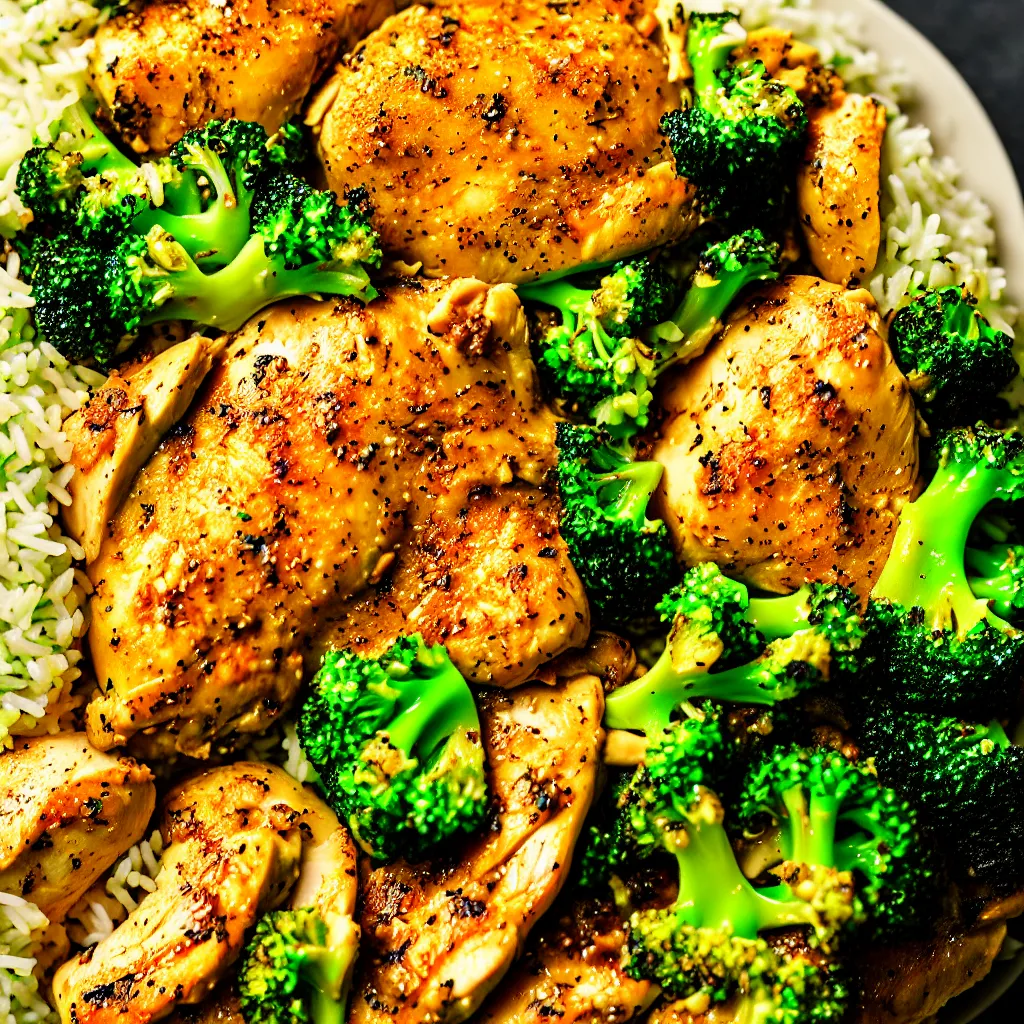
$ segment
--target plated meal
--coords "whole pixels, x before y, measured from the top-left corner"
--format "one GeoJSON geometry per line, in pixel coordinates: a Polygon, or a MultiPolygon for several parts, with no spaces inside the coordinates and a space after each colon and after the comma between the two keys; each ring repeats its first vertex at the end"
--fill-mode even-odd
{"type": "Polygon", "coordinates": [[[0,1024],[546,1024],[935,1024],[947,1005],[1016,955],[1024,882],[1024,435],[1018,428],[1021,361],[988,211],[902,108],[913,84],[857,41],[854,23],[804,0],[682,5],[666,0],[462,0],[410,6],[386,0],[137,0],[0,2],[0,446],[6,510],[0,547],[0,1024]]]}

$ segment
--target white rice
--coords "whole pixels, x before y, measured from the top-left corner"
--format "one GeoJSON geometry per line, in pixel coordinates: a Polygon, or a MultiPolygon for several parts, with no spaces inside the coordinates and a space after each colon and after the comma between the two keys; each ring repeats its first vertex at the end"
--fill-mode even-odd
{"type": "Polygon", "coordinates": [[[33,972],[36,966],[36,949],[40,934],[48,924],[47,918],[35,905],[15,895],[0,892],[0,1024],[32,1024],[56,1021],[57,1017],[39,993],[38,979],[33,972]]]}
{"type": "Polygon", "coordinates": [[[101,888],[112,900],[103,900],[95,896],[99,883],[69,913],[69,931],[82,946],[92,946],[106,938],[140,904],[147,894],[156,890],[156,880],[159,874],[164,846],[160,830],[154,830],[148,839],[130,848],[122,858],[111,868],[101,888]]]}

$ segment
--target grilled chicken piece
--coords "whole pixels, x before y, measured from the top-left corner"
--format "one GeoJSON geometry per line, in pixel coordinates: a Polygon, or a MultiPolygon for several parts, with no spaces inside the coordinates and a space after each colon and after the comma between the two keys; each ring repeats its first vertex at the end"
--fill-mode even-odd
{"type": "Polygon", "coordinates": [[[149,769],[125,757],[117,757],[95,750],[82,733],[64,733],[53,736],[16,740],[13,749],[0,755],[0,891],[19,894],[33,901],[53,923],[62,921],[67,912],[100,876],[144,834],[155,805],[155,787],[149,769]]]}
{"type": "Polygon", "coordinates": [[[423,1021],[454,1023],[469,1017],[508,969],[537,918],[550,906],[568,871],[574,845],[591,802],[599,760],[604,693],[596,676],[582,676],[556,687],[528,686],[510,692],[490,691],[482,700],[483,732],[497,814],[490,830],[451,853],[451,860],[418,865],[394,864],[374,870],[364,887],[362,919],[364,945],[350,1010],[350,1024],[418,1024],[423,1021]]]}
{"type": "Polygon", "coordinates": [[[233,0],[229,4],[197,0],[144,0],[116,14],[97,30],[89,68],[91,86],[125,142],[140,154],[163,154],[189,129],[213,119],[234,117],[259,122],[272,133],[297,112],[308,92],[341,50],[346,50],[395,10],[392,0],[233,0]]]}
{"type": "Polygon", "coordinates": [[[312,103],[306,119],[320,126],[319,152],[328,182],[336,191],[361,185],[369,190],[385,249],[411,263],[421,262],[429,275],[472,275],[490,281],[523,281],[583,263],[605,261],[681,236],[697,223],[692,189],[676,175],[670,150],[658,127],[662,115],[679,104],[678,89],[669,83],[664,53],[600,0],[573,0],[565,5],[526,0],[522,3],[414,6],[388,20],[345,60],[312,103]]]}
{"type": "Polygon", "coordinates": [[[998,922],[965,934],[944,934],[926,942],[908,943],[895,948],[870,950],[862,957],[863,991],[859,1006],[851,1016],[852,1024],[923,1024],[950,1000],[986,977],[1006,935],[1006,922],[998,922]]]}
{"type": "Polygon", "coordinates": [[[64,964],[55,975],[52,989],[63,1024],[108,1024],[126,1020],[140,1024],[166,1016],[177,1006],[201,1002],[227,973],[241,951],[246,932],[263,912],[282,903],[299,876],[304,847],[313,860],[311,892],[321,910],[351,918],[355,899],[355,853],[347,834],[324,803],[281,770],[265,764],[242,762],[208,771],[177,786],[164,800],[162,830],[167,843],[156,887],[108,938],[64,964]]]}
{"type": "Polygon", "coordinates": [[[881,238],[880,196],[881,150],[887,124],[886,109],[873,97],[842,93],[820,107],[810,106],[808,138],[797,179],[797,200],[800,219],[813,263],[827,280],[840,284],[863,282],[876,265],[881,238]]]}
{"type": "Polygon", "coordinates": [[[812,277],[791,277],[758,290],[739,306],[721,337],[698,359],[665,383],[660,400],[667,416],[653,454],[666,468],[660,504],[681,558],[689,564],[710,559],[769,592],[788,592],[811,580],[843,582],[866,593],[885,561],[903,504],[913,497],[918,468],[915,410],[908,386],[891,357],[874,302],[865,290],[849,291],[812,277]]]}
{"type": "Polygon", "coordinates": [[[104,530],[123,500],[135,476],[171,427],[184,415],[223,345],[225,336],[212,339],[195,335],[125,373],[115,371],[108,379],[97,400],[90,403],[86,414],[70,419],[65,432],[75,449],[87,457],[76,466],[76,472],[68,486],[73,501],[62,515],[69,534],[83,546],[87,563],[99,554],[104,530]]]}
{"type": "Polygon", "coordinates": [[[624,973],[621,962],[626,935],[623,923],[611,900],[576,898],[556,916],[553,909],[531,936],[523,957],[486,1002],[477,1017],[481,1024],[549,1024],[554,1018],[561,1024],[621,1024],[641,1014],[657,996],[659,989],[648,982],[634,980],[624,973]]]}
{"type": "MultiPolygon", "coordinates": [[[[92,741],[104,749],[129,740],[149,757],[175,751],[207,757],[211,743],[234,732],[262,730],[285,709],[327,642],[381,649],[403,628],[421,630],[430,642],[448,641],[456,665],[475,681],[511,686],[528,678],[538,665],[585,641],[589,625],[585,595],[556,528],[557,513],[540,485],[554,461],[554,420],[537,393],[523,312],[512,288],[468,280],[424,285],[412,281],[393,287],[367,309],[351,301],[300,300],[259,313],[219,354],[190,411],[139,472],[128,497],[105,530],[99,555],[88,570],[96,586],[90,642],[100,691],[88,707],[87,722],[92,741]]],[[[78,416],[86,424],[106,399],[102,389],[78,416]]],[[[90,464],[93,452],[86,446],[75,448],[75,465],[90,464]]],[[[102,433],[77,432],[103,447],[102,433]]]]}

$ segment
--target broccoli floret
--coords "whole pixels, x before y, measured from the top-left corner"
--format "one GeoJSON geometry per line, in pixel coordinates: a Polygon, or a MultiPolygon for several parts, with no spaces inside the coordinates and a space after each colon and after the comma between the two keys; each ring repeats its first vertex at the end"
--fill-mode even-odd
{"type": "Polygon", "coordinates": [[[977,598],[987,601],[994,614],[1017,624],[1024,616],[1024,546],[1016,544],[1004,545],[986,549],[968,548],[966,552],[966,564],[969,571],[969,583],[972,591],[977,598]]]}
{"type": "Polygon", "coordinates": [[[873,938],[890,938],[922,933],[934,917],[937,900],[936,871],[920,838],[917,813],[912,805],[879,782],[871,765],[851,762],[832,749],[776,748],[749,772],[737,804],[738,821],[748,837],[774,827],[780,829],[780,853],[784,862],[831,866],[855,876],[860,904],[867,913],[873,938]]]}
{"type": "Polygon", "coordinates": [[[653,613],[654,600],[678,578],[674,553],[663,521],[646,519],[646,509],[664,471],[657,462],[632,462],[595,429],[560,422],[557,428],[558,465],[557,469],[561,500],[560,530],[573,563],[587,591],[594,623],[609,628],[624,627],[653,613]]]}
{"type": "Polygon", "coordinates": [[[975,519],[991,501],[1013,502],[1024,494],[1024,439],[1017,432],[1001,432],[982,425],[950,431],[938,443],[939,468],[919,499],[903,507],[892,550],[871,594],[871,618],[889,669],[877,679],[890,701],[909,708],[981,718],[1001,715],[1016,702],[1024,669],[1024,637],[996,615],[972,592],[965,565],[968,536],[975,519]]]}
{"type": "Polygon", "coordinates": [[[334,205],[315,220],[306,216],[309,206],[298,204],[276,218],[261,223],[229,265],[207,274],[174,238],[157,225],[145,235],[128,234],[113,249],[102,252],[92,245],[62,236],[52,239],[37,235],[25,257],[36,302],[34,316],[43,335],[70,358],[106,363],[132,341],[140,326],[178,318],[233,331],[265,306],[289,296],[326,293],[369,300],[375,296],[366,268],[380,262],[376,239],[363,217],[348,207],[334,205]],[[296,262],[304,246],[311,256],[303,263],[296,262]],[[337,254],[324,260],[323,252],[337,254]]]}
{"type": "Polygon", "coordinates": [[[316,909],[311,907],[266,913],[260,920],[244,953],[237,983],[242,1015],[247,1024],[343,1024],[350,971],[357,953],[358,933],[355,928],[339,928],[334,936],[316,909]]]}
{"type": "Polygon", "coordinates": [[[725,14],[692,14],[688,27],[687,52],[694,76],[692,107],[670,112],[662,119],[662,130],[671,144],[679,173],[697,187],[706,216],[746,224],[778,222],[784,214],[789,185],[795,178],[796,161],[808,126],[806,111],[794,90],[769,77],[761,60],[730,64],[730,55],[741,40],[727,30],[736,17],[725,14]]]}
{"type": "Polygon", "coordinates": [[[631,976],[656,981],[671,997],[684,998],[703,992],[714,1002],[724,1001],[757,978],[771,978],[781,966],[762,933],[791,926],[811,928],[822,950],[854,914],[850,880],[827,865],[802,865],[800,895],[785,883],[756,889],[742,873],[725,830],[723,804],[709,784],[729,769],[730,753],[716,719],[678,723],[649,745],[645,765],[637,772],[637,797],[630,807],[630,824],[637,848],[670,853],[676,859],[679,876],[678,895],[668,908],[637,910],[630,916],[626,969],[631,976]]]}
{"type": "Polygon", "coordinates": [[[318,773],[329,803],[348,823],[357,841],[372,857],[416,859],[433,846],[457,834],[473,832],[481,823],[488,799],[478,713],[467,682],[452,663],[443,645],[426,646],[419,634],[400,638],[379,658],[363,658],[349,651],[327,653],[302,705],[297,724],[299,742],[318,773]]]}
{"type": "Polygon", "coordinates": [[[286,128],[270,139],[258,123],[218,120],[187,133],[166,158],[149,164],[146,173],[108,142],[79,103],[64,114],[56,144],[30,151],[18,172],[37,222],[20,247],[34,289],[36,322],[47,339],[72,359],[107,362],[131,341],[142,325],[179,318],[232,331],[266,304],[297,294],[334,294],[373,298],[366,267],[380,265],[380,251],[369,225],[365,196],[357,191],[347,205],[337,206],[333,192],[318,192],[282,168],[298,159],[300,138],[296,128],[286,128]]]}
{"type": "Polygon", "coordinates": [[[723,576],[714,563],[703,563],[689,570],[678,587],[668,593],[656,607],[664,621],[671,624],[665,650],[650,670],[638,679],[612,692],[606,700],[606,725],[611,728],[638,729],[652,735],[665,728],[681,705],[699,699],[769,706],[791,699],[830,676],[833,660],[846,667],[854,665],[862,634],[853,596],[840,587],[809,587],[792,597],[750,600],[746,587],[723,576]]]}
{"type": "Polygon", "coordinates": [[[953,286],[923,294],[898,313],[892,323],[889,337],[895,360],[908,379],[924,417],[933,428],[942,429],[991,418],[998,409],[998,395],[1010,385],[1019,372],[1012,350],[1013,342],[1010,337],[992,327],[976,308],[977,300],[962,288],[953,286]]]}
{"type": "Polygon", "coordinates": [[[750,231],[707,247],[679,305],[675,307],[676,289],[670,276],[649,259],[620,265],[591,292],[564,280],[519,286],[521,297],[559,309],[562,323],[545,331],[537,346],[537,362],[547,385],[573,414],[601,426],[618,440],[626,440],[648,425],[653,386],[669,367],[698,356],[719,330],[724,313],[748,283],[778,277],[779,247],[766,242],[760,231],[750,231]]]}
{"type": "Polygon", "coordinates": [[[1024,881],[1024,749],[1012,745],[999,723],[972,724],[953,718],[934,719],[928,716],[886,708],[875,712],[863,724],[863,747],[873,757],[881,779],[914,801],[936,845],[945,852],[962,879],[988,887],[996,893],[1016,892],[1024,881]]]}

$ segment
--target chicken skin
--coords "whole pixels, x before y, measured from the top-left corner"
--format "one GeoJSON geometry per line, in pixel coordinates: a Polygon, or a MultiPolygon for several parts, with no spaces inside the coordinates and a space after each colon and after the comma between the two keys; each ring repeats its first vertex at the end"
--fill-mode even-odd
{"type": "Polygon", "coordinates": [[[54,998],[64,1024],[142,1024],[166,1016],[177,1006],[201,1003],[227,974],[240,953],[248,931],[262,913],[281,904],[298,880],[301,888],[305,859],[312,859],[311,875],[301,897],[306,905],[316,904],[327,921],[330,915],[347,920],[353,933],[356,880],[354,849],[347,833],[324,803],[280,769],[264,764],[241,762],[206,772],[175,787],[164,800],[161,830],[167,842],[156,887],[108,938],[59,967],[53,982],[54,998]]]}
{"type": "Polygon", "coordinates": [[[907,382],[893,362],[873,300],[866,291],[849,291],[812,277],[791,277],[759,290],[739,305],[719,339],[700,358],[666,383],[660,400],[666,416],[653,456],[666,467],[659,512],[665,518],[680,556],[688,564],[711,559],[765,591],[792,592],[808,581],[841,582],[866,594],[885,562],[903,504],[914,496],[918,467],[915,409],[907,382]]]}
{"type": "Polygon", "coordinates": [[[0,891],[20,894],[35,903],[52,922],[60,922],[87,889],[145,832],[155,805],[155,788],[150,770],[129,759],[94,750],[83,733],[64,733],[53,736],[16,740],[13,749],[0,755],[0,891]]]}
{"type": "MultiPolygon", "coordinates": [[[[132,739],[134,750],[208,756],[211,743],[232,733],[261,730],[283,712],[328,643],[379,651],[401,631],[420,630],[429,642],[447,642],[457,666],[473,681],[504,686],[520,683],[565,648],[583,644],[589,627],[586,597],[559,535],[553,499],[540,487],[554,462],[554,418],[540,403],[522,309],[512,288],[465,280],[427,286],[408,280],[365,309],[354,302],[297,301],[266,311],[239,332],[219,355],[188,413],[148,460],[105,532],[90,574],[96,586],[90,641],[99,690],[86,712],[92,742],[105,749],[132,739]]],[[[114,425],[102,390],[70,429],[87,444],[75,449],[75,463],[92,463],[91,444],[115,451],[102,437],[114,425]]]]}
{"type": "Polygon", "coordinates": [[[484,833],[432,863],[411,866],[400,862],[374,870],[363,889],[363,952],[352,997],[349,1024],[419,1024],[424,1021],[456,1023],[469,1017],[512,964],[533,924],[552,903],[568,873],[574,846],[593,798],[602,739],[603,689],[597,676],[585,675],[556,686],[526,686],[510,692],[490,691],[481,702],[482,727],[496,816],[484,833]]]}
{"type": "Polygon", "coordinates": [[[377,212],[374,221],[387,252],[411,263],[421,263],[427,275],[471,275],[489,281],[530,281],[540,275],[645,249],[686,233],[696,220],[692,189],[676,175],[667,142],[658,129],[661,116],[679,104],[678,90],[670,84],[664,52],[599,0],[576,0],[564,5],[527,0],[514,4],[414,6],[388,20],[345,60],[312,103],[307,118],[320,128],[319,153],[328,183],[340,194],[347,187],[366,186],[377,212]]]}
{"type": "Polygon", "coordinates": [[[187,130],[219,117],[257,121],[272,133],[296,113],[310,89],[335,58],[394,11],[392,0],[233,0],[228,4],[194,0],[144,0],[118,13],[97,30],[90,65],[90,84],[125,142],[138,153],[158,155],[167,151],[187,130]]]}

